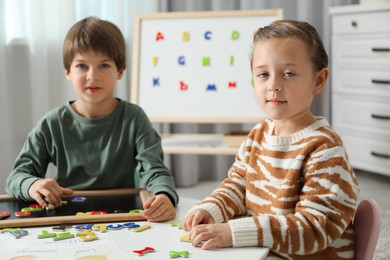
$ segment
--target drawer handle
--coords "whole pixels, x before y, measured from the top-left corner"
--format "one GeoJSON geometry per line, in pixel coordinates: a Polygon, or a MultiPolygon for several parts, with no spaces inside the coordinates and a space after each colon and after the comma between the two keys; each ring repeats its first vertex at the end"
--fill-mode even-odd
{"type": "Polygon", "coordinates": [[[371,114],[371,117],[375,119],[388,120],[390,120],[390,116],[385,116],[381,115],[371,114]]]}
{"type": "Polygon", "coordinates": [[[379,47],[373,47],[372,50],[374,52],[390,52],[390,48],[386,47],[381,48],[379,47]]]}
{"type": "Polygon", "coordinates": [[[371,82],[375,84],[390,84],[390,80],[386,80],[372,79],[371,82]]]}
{"type": "Polygon", "coordinates": [[[379,153],[372,151],[371,150],[371,155],[377,157],[378,157],[386,159],[390,159],[390,155],[388,154],[379,153]]]}

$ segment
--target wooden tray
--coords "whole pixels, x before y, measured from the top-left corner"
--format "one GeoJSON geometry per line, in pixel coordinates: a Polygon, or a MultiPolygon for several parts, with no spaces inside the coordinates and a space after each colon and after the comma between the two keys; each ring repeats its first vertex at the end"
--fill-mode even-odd
{"type": "Polygon", "coordinates": [[[12,215],[6,218],[0,219],[0,228],[23,227],[43,226],[66,225],[89,223],[120,222],[118,221],[141,221],[146,220],[139,212],[135,213],[129,213],[130,210],[141,209],[144,201],[151,196],[149,192],[143,189],[127,189],[90,190],[84,190],[76,191],[70,196],[62,197],[68,203],[53,210],[44,210],[37,212],[33,212],[29,217],[15,217],[14,213],[21,210],[22,208],[27,207],[35,202],[28,202],[15,200],[12,196],[6,195],[0,195],[0,211],[9,211],[12,215]],[[109,214],[86,215],[76,216],[76,212],[88,212],[91,211],[105,211],[109,214]],[[87,198],[84,202],[73,202],[72,197],[83,196],[87,198]],[[115,208],[119,210],[112,210],[115,208]]]}

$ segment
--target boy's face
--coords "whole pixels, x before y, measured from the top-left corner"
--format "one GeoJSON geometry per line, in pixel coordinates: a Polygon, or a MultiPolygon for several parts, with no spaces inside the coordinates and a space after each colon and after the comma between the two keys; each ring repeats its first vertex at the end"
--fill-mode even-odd
{"type": "Polygon", "coordinates": [[[113,60],[106,56],[98,52],[90,51],[76,54],[70,66],[70,71],[66,71],[66,78],[71,81],[79,102],[85,105],[98,105],[107,101],[112,102],[113,95],[117,80],[121,79],[123,73],[117,70],[117,68],[113,60]]]}
{"type": "Polygon", "coordinates": [[[308,54],[308,49],[304,42],[295,38],[291,38],[283,39],[275,38],[256,43],[253,55],[252,74],[254,81],[255,92],[257,100],[261,107],[272,120],[298,120],[310,114],[310,108],[314,95],[321,92],[327,78],[327,70],[326,68],[317,73],[314,68],[308,54]]]}

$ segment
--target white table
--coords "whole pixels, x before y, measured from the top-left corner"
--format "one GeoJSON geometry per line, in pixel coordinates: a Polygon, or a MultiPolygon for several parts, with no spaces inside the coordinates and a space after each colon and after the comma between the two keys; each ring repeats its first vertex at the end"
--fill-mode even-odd
{"type": "MultiPolygon", "coordinates": [[[[151,225],[151,228],[142,232],[133,232],[126,229],[116,230],[109,230],[105,233],[95,232],[99,240],[88,242],[83,242],[76,238],[66,239],[68,240],[55,241],[51,238],[41,239],[37,239],[37,235],[42,233],[42,229],[52,233],[51,227],[46,227],[26,228],[29,234],[18,239],[12,237],[6,233],[0,234],[0,259],[8,259],[18,256],[26,256],[22,259],[58,259],[83,260],[92,259],[96,260],[111,259],[147,259],[170,259],[169,255],[169,251],[189,251],[189,259],[199,259],[206,260],[225,259],[223,260],[244,258],[247,260],[254,260],[265,259],[268,252],[267,248],[252,247],[238,248],[227,248],[215,250],[203,250],[199,248],[193,247],[191,243],[180,241],[180,237],[188,233],[184,230],[173,227],[168,222],[164,223],[150,223],[141,221],[136,223],[142,225],[147,224],[151,225]],[[139,250],[146,247],[151,247],[155,249],[155,252],[139,256],[133,254],[132,250],[139,250]],[[25,257],[29,254],[30,258],[25,257]]],[[[176,219],[179,220],[187,213],[188,209],[198,202],[197,200],[185,198],[181,198],[177,210],[177,215],[176,219]]],[[[68,232],[75,233],[75,228],[67,229],[68,232]]],[[[120,222],[113,224],[120,224],[120,222]]]]}

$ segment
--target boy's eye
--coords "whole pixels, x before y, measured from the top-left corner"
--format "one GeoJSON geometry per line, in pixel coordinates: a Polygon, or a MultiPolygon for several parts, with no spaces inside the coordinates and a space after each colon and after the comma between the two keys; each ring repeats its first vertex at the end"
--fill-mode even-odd
{"type": "Polygon", "coordinates": [[[103,64],[101,64],[100,67],[103,68],[110,68],[110,65],[105,63],[103,64]]]}
{"type": "Polygon", "coordinates": [[[84,69],[83,70],[87,68],[88,67],[84,64],[77,64],[76,67],[80,69],[84,69]]]}

